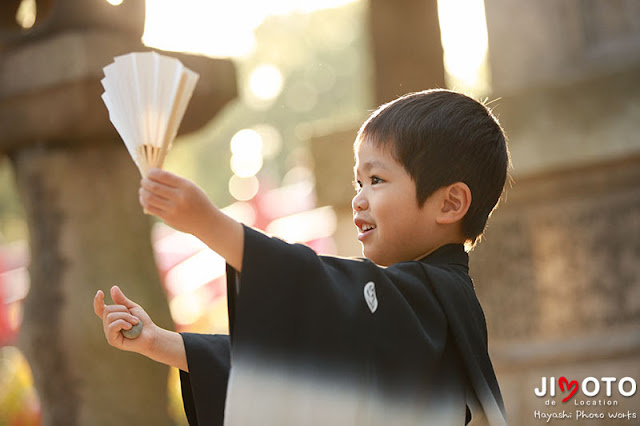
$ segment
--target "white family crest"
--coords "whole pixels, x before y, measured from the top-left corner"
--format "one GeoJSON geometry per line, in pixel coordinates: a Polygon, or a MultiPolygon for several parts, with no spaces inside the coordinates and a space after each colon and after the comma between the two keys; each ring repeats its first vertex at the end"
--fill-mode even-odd
{"type": "Polygon", "coordinates": [[[377,310],[378,304],[375,288],[375,284],[371,281],[366,284],[364,288],[364,297],[367,304],[371,312],[373,313],[377,310]]]}

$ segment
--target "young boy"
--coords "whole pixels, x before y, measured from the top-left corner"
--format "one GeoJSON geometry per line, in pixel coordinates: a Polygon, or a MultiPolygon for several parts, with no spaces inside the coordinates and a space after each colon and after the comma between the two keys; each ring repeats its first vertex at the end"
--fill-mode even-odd
{"type": "Polygon", "coordinates": [[[105,305],[101,290],[94,299],[95,313],[102,319],[108,343],[120,349],[134,351],[180,369],[185,410],[191,425],[420,425],[507,424],[503,403],[488,352],[485,320],[468,273],[468,256],[464,246],[475,245],[504,188],[509,160],[505,137],[499,124],[487,108],[467,96],[445,90],[432,90],[407,95],[380,107],[361,127],[354,146],[356,191],[352,204],[355,223],[366,260],[319,256],[306,246],[288,244],[242,225],[221,213],[195,184],[165,171],[154,170],[141,182],[140,201],[143,207],[177,229],[194,234],[227,260],[230,336],[176,333],[157,327],[140,306],[126,298],[118,287],[111,288],[114,305],[105,305]],[[137,339],[125,339],[121,333],[142,320],[143,332],[137,339]]]}

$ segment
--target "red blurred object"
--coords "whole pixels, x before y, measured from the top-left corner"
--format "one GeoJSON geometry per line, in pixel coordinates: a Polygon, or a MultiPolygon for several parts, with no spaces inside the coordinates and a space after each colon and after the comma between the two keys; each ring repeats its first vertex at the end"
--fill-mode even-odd
{"type": "Polygon", "coordinates": [[[3,266],[2,258],[0,258],[0,346],[4,346],[9,344],[12,340],[13,336],[11,330],[9,322],[7,304],[5,300],[5,280],[2,273],[4,271],[3,266]]]}
{"type": "Polygon", "coordinates": [[[0,246],[0,346],[10,345],[16,341],[19,330],[18,312],[21,308],[21,304],[28,290],[29,284],[26,268],[29,262],[28,250],[25,242],[18,242],[0,246]]]}

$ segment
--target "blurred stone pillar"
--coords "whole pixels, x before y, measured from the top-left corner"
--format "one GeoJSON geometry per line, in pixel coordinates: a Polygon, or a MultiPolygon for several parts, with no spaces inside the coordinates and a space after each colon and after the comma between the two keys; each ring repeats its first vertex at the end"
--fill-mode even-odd
{"type": "Polygon", "coordinates": [[[374,90],[376,106],[394,99],[406,93],[445,86],[443,54],[438,16],[437,0],[369,0],[369,24],[374,70],[374,90]]]}
{"type": "MultiPolygon", "coordinates": [[[[471,255],[472,274],[487,316],[492,356],[512,423],[520,425],[539,424],[534,412],[559,413],[565,410],[575,417],[578,410],[591,413],[633,412],[639,418],[640,395],[621,397],[614,382],[612,396],[607,399],[603,385],[598,397],[589,398],[580,390],[568,403],[561,402],[565,396],[556,385],[556,397],[536,397],[533,389],[541,386],[541,377],[563,377],[580,382],[587,377],[630,377],[640,382],[640,205],[640,108],[640,9],[635,1],[567,1],[485,0],[493,92],[490,98],[501,98],[493,106],[509,136],[515,184],[491,220],[484,240],[471,255]],[[616,407],[574,405],[602,398],[619,403],[616,407]],[[547,399],[555,400],[556,406],[544,405],[547,399]]],[[[634,419],[606,420],[600,424],[631,424],[634,419]]]]}
{"type": "MultiPolygon", "coordinates": [[[[96,291],[119,283],[131,297],[141,303],[160,326],[171,328],[172,323],[165,296],[153,258],[149,218],[143,215],[137,201],[137,190],[140,177],[122,142],[109,121],[107,111],[100,97],[102,70],[115,56],[133,51],[149,50],[140,42],[144,21],[144,1],[128,0],[116,8],[103,0],[38,1],[38,18],[33,28],[16,32],[11,23],[17,2],[10,1],[0,6],[0,151],[10,157],[26,212],[30,236],[31,260],[31,288],[24,307],[24,316],[19,344],[30,363],[42,407],[43,425],[169,425],[167,394],[167,368],[143,357],[111,349],[104,340],[101,324],[92,311],[92,300],[96,291]]],[[[230,62],[171,53],[201,75],[181,128],[182,132],[193,131],[208,122],[222,106],[236,95],[234,68],[230,62]]]]}
{"type": "MultiPolygon", "coordinates": [[[[436,0],[370,0],[369,5],[368,22],[373,69],[374,108],[406,93],[444,86],[444,65],[436,0]]],[[[337,229],[334,236],[339,254],[345,256],[361,256],[360,245],[356,239],[357,233],[352,221],[351,199],[354,194],[351,183],[353,179],[353,142],[361,122],[357,122],[350,128],[334,129],[324,134],[315,134],[311,139],[311,148],[315,166],[314,170],[316,181],[324,184],[316,186],[317,201],[318,205],[332,205],[338,217],[337,229]]],[[[362,120],[367,119],[363,111],[362,120]]]]}

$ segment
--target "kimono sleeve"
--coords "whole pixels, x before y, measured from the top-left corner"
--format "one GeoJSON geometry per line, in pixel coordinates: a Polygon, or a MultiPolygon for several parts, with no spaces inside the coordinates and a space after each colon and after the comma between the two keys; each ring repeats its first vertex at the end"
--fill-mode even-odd
{"type": "Polygon", "coordinates": [[[230,365],[230,352],[229,335],[210,335],[190,333],[181,333],[184,343],[188,362],[189,372],[180,371],[181,388],[185,413],[191,426],[204,425],[223,425],[227,387],[230,365]]]}

